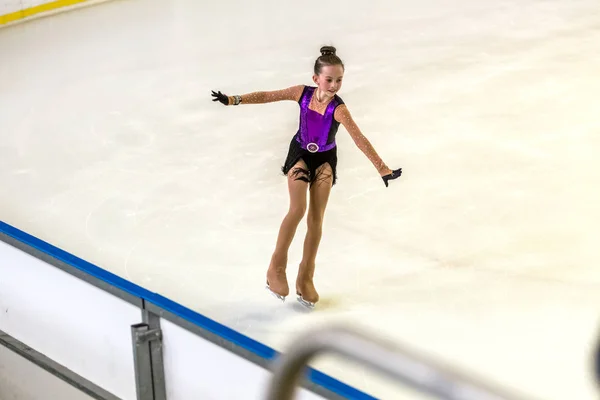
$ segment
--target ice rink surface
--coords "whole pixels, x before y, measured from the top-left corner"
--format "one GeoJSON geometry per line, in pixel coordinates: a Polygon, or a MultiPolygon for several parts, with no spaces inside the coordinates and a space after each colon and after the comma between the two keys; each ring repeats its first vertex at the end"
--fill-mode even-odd
{"type": "MultiPolygon", "coordinates": [[[[541,400],[588,400],[597,398],[591,378],[590,349],[600,327],[599,182],[600,5],[597,0],[497,1],[464,0],[279,2],[274,0],[211,2],[191,0],[122,0],[0,29],[0,219],[127,279],[185,305],[280,351],[299,331],[341,320],[419,350],[541,400]],[[265,275],[280,223],[288,207],[287,184],[280,171],[290,139],[298,127],[298,105],[292,102],[226,107],[210,100],[211,89],[232,95],[311,83],[312,67],[322,45],[334,44],[347,69],[341,93],[356,121],[391,168],[403,167],[404,174],[386,189],[374,168],[341,127],[339,133],[339,180],[329,200],[315,280],[322,299],[313,313],[300,312],[292,296],[284,306],[264,291],[265,275]]],[[[376,397],[400,399],[417,399],[361,366],[325,356],[312,365],[376,397]]],[[[293,288],[306,227],[302,222],[289,255],[289,280],[293,288]]]]}

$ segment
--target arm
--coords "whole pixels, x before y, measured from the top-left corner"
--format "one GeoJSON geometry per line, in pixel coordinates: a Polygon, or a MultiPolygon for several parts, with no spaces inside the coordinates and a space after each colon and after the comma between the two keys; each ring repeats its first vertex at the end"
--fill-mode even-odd
{"type": "MultiPolygon", "coordinates": [[[[288,100],[297,102],[301,97],[304,87],[303,85],[298,85],[283,89],[272,91],[259,91],[241,95],[241,100],[240,104],[260,104],[281,101],[288,100]]],[[[234,105],[234,96],[227,96],[229,101],[229,105],[234,105]]]]}
{"type": "Polygon", "coordinates": [[[354,141],[357,146],[373,164],[382,177],[392,172],[379,156],[374,148],[367,138],[362,133],[352,117],[348,109],[344,103],[336,108],[334,118],[344,126],[354,141]]]}

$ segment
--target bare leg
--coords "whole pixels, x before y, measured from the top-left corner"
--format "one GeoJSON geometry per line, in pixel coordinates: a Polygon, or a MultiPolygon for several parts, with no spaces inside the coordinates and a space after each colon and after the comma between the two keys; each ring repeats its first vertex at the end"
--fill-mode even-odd
{"type": "Polygon", "coordinates": [[[288,251],[292,242],[298,226],[305,214],[307,206],[308,173],[306,165],[301,159],[288,173],[288,187],[290,198],[290,204],[288,212],[281,223],[275,249],[267,272],[267,283],[271,291],[283,298],[289,294],[289,288],[286,273],[288,251]]]}
{"type": "Polygon", "coordinates": [[[322,235],[322,226],[325,212],[332,186],[333,178],[332,170],[330,164],[323,164],[317,171],[317,178],[310,190],[310,202],[307,220],[307,226],[308,228],[304,243],[303,258],[300,265],[296,282],[296,288],[297,294],[301,297],[303,304],[312,307],[319,300],[319,296],[314,286],[313,279],[317,253],[322,235]]]}

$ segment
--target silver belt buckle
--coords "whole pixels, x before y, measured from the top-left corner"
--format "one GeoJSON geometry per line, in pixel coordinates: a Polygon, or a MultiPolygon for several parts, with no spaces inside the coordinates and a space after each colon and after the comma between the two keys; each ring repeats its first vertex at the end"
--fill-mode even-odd
{"type": "Polygon", "coordinates": [[[316,143],[312,143],[312,142],[307,145],[307,150],[312,153],[316,153],[319,149],[319,147],[316,143]]]}

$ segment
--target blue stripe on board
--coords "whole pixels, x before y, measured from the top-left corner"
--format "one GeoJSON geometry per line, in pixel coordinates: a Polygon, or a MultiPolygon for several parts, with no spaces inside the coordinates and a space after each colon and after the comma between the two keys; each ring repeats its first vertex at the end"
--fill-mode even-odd
{"type": "MultiPolygon", "coordinates": [[[[279,353],[267,346],[217,322],[156,293],[150,291],[86,261],[12,226],[0,221],[0,232],[73,267],[85,273],[135,296],[150,302],[176,315],[197,326],[221,337],[258,356],[267,360],[273,360],[279,353]]],[[[375,400],[375,398],[336,379],[314,369],[308,367],[308,378],[311,382],[327,389],[334,393],[346,398],[362,400],[375,400]]]]}

